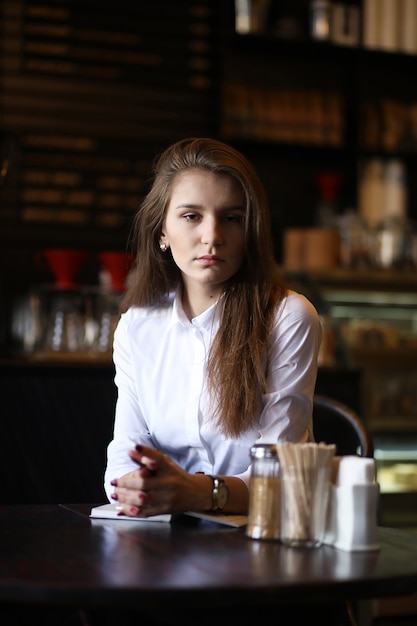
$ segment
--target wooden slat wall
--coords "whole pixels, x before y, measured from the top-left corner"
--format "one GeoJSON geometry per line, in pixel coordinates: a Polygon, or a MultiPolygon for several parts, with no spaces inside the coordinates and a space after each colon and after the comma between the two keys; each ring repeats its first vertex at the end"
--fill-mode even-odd
{"type": "Polygon", "coordinates": [[[146,184],[151,162],[156,153],[172,141],[184,136],[216,134],[217,118],[221,0],[151,0],[106,2],[95,0],[3,0],[1,11],[1,70],[2,106],[0,124],[2,183],[0,190],[0,240],[46,245],[50,237],[52,246],[69,245],[73,233],[82,232],[86,242],[90,231],[96,241],[110,232],[119,246],[123,245],[135,209],[146,184]]]}

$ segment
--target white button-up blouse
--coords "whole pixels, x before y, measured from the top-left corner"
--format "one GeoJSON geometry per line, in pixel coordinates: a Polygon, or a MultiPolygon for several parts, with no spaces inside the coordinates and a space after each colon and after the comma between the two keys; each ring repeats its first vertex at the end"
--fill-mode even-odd
{"type": "Polygon", "coordinates": [[[109,482],[135,469],[137,465],[129,458],[127,451],[139,443],[159,449],[190,473],[200,471],[210,474],[237,476],[248,482],[250,473],[250,447],[256,443],[274,443],[280,441],[312,441],[312,401],[316,380],[318,355],[321,338],[321,326],[318,314],[311,302],[302,295],[291,290],[277,310],[274,328],[271,334],[265,361],[268,389],[262,398],[261,409],[256,426],[235,439],[228,438],[214,428],[210,415],[210,409],[205,377],[207,356],[212,338],[219,326],[215,305],[190,321],[183,311],[180,300],[174,295],[166,306],[143,308],[133,307],[121,316],[114,335],[113,357],[115,366],[115,381],[118,391],[115,414],[114,437],[107,448],[108,457],[105,475],[105,487],[108,499],[113,490],[109,482]]]}

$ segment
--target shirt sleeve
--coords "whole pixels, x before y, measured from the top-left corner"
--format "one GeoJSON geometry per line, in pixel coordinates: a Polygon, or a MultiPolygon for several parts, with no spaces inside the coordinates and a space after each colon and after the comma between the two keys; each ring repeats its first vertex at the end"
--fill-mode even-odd
{"type": "Polygon", "coordinates": [[[303,295],[291,291],[277,313],[276,323],[272,334],[267,357],[267,392],[263,396],[263,406],[260,418],[261,438],[259,442],[280,442],[287,441],[298,442],[313,441],[312,414],[312,406],[315,389],[322,332],[320,318],[313,304],[303,295]]]}
{"type": "Polygon", "coordinates": [[[138,466],[129,458],[128,451],[134,448],[139,443],[150,447],[154,446],[140,408],[137,390],[134,379],[128,332],[128,316],[122,315],[114,333],[113,350],[113,358],[116,372],[115,383],[118,391],[115,414],[113,438],[107,449],[107,465],[104,480],[105,491],[109,500],[113,490],[110,481],[138,468],[138,466]]]}

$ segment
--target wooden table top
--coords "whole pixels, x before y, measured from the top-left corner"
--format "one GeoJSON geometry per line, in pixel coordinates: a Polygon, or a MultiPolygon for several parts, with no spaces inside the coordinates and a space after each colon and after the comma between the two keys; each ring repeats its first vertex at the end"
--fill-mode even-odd
{"type": "Polygon", "coordinates": [[[372,552],[345,552],[326,545],[313,549],[286,548],[278,542],[257,541],[246,537],[244,528],[236,529],[190,518],[181,518],[170,523],[91,519],[89,513],[92,505],[0,505],[0,602],[95,607],[133,607],[169,601],[172,606],[186,602],[188,606],[227,605],[253,606],[257,604],[273,606],[303,602],[345,599],[356,599],[407,594],[417,591],[417,535],[410,532],[387,528],[379,528],[381,550],[372,552]]]}

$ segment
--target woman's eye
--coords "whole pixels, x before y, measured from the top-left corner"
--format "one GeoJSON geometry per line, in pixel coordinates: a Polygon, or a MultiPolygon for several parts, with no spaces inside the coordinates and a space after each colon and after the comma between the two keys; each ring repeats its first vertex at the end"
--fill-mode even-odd
{"type": "Polygon", "coordinates": [[[225,216],[225,221],[239,223],[243,223],[244,219],[245,218],[241,215],[240,215],[232,214],[234,215],[229,215],[225,216]]]}
{"type": "Polygon", "coordinates": [[[192,221],[198,218],[197,214],[189,213],[188,214],[184,214],[183,217],[188,221],[192,221]]]}

